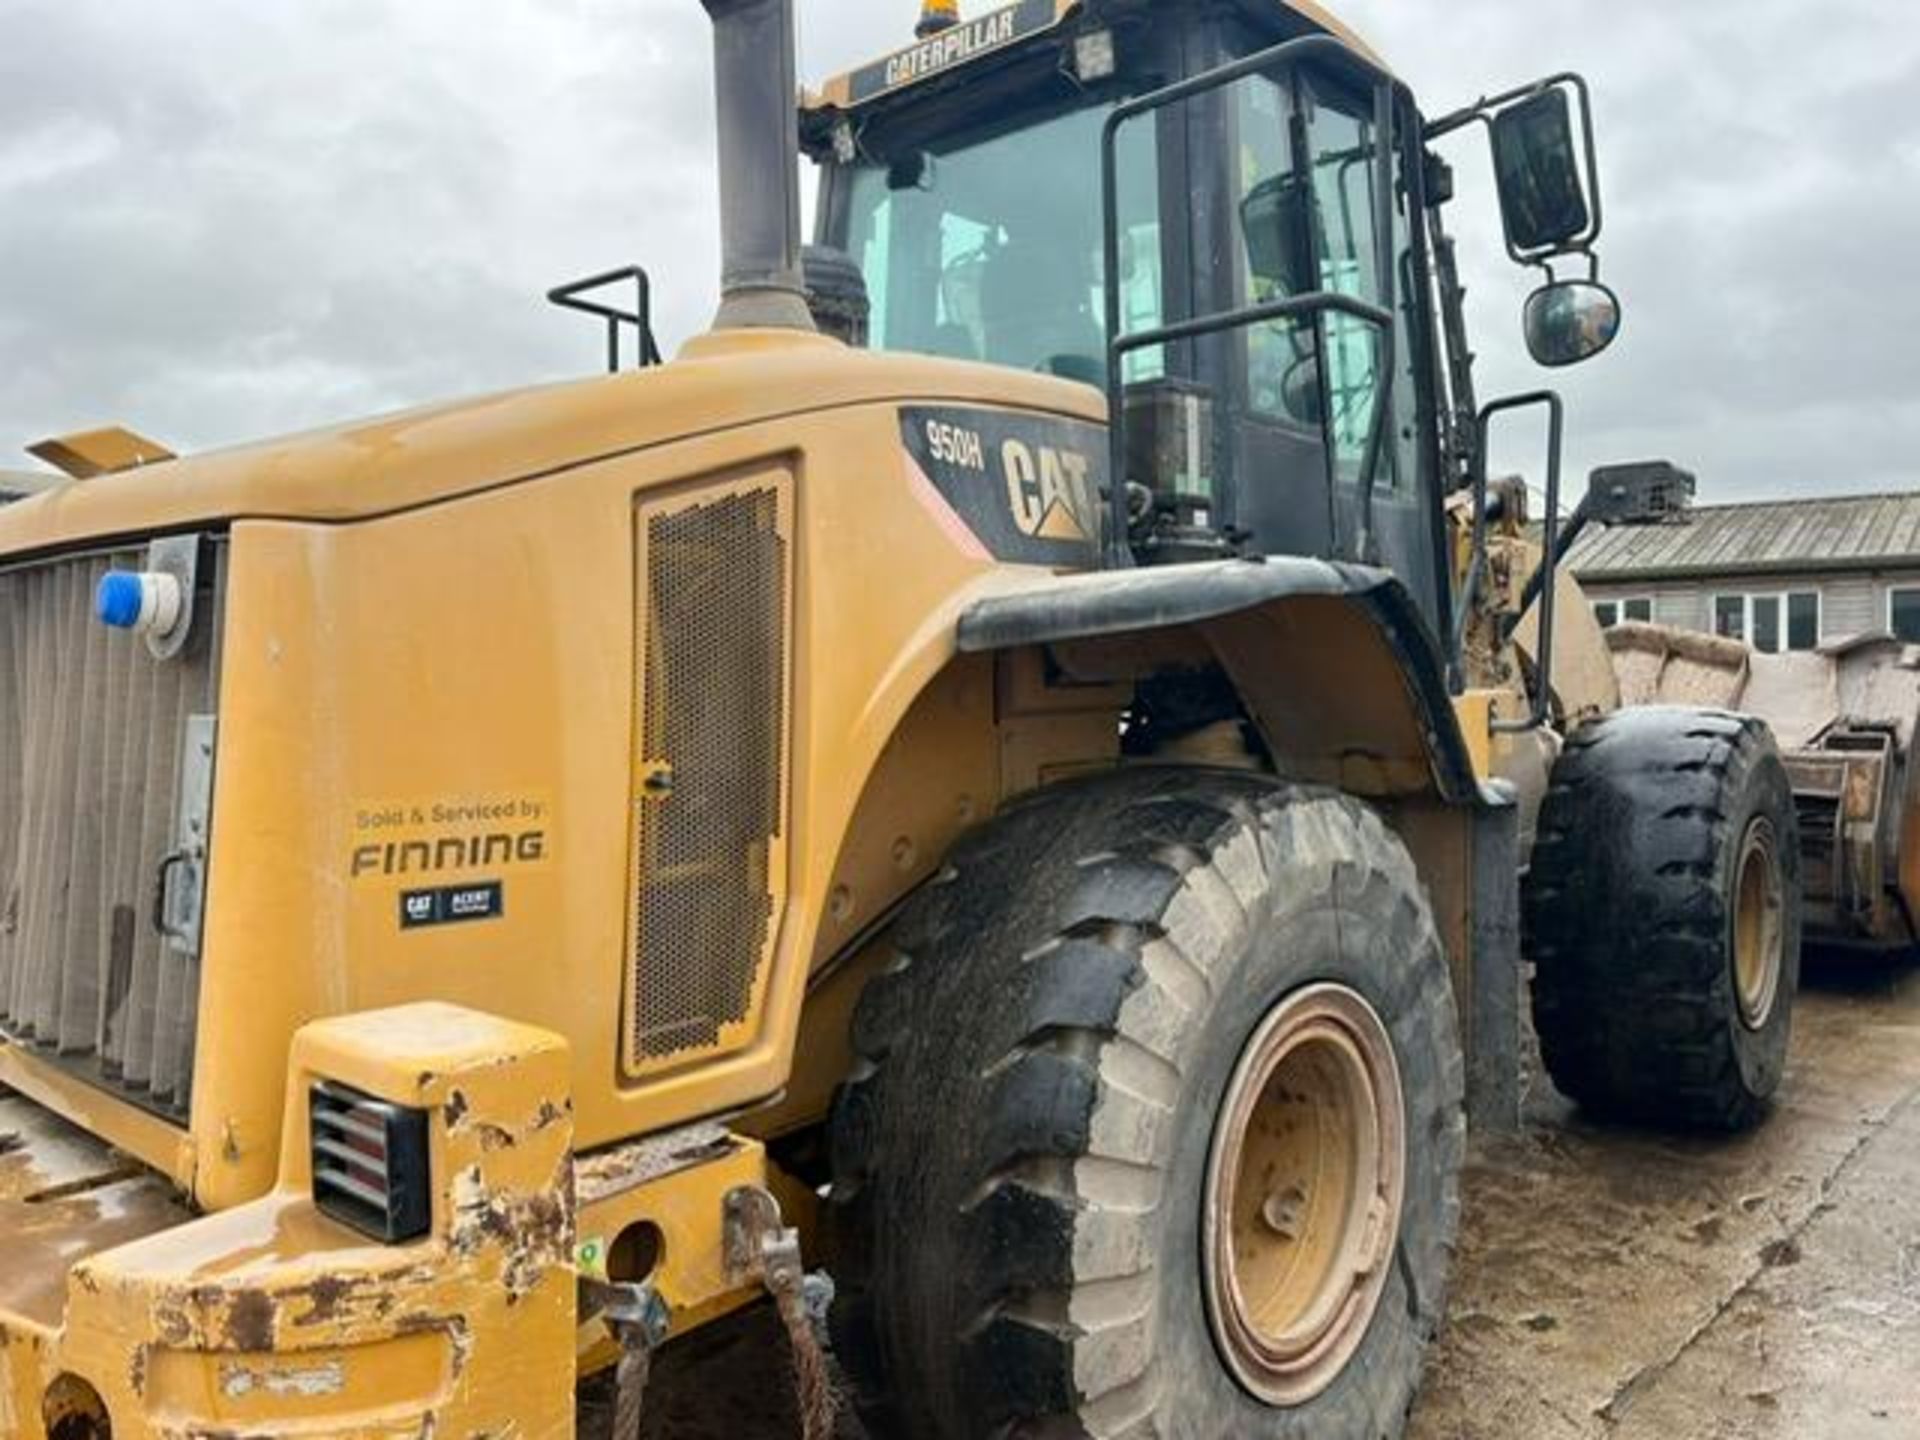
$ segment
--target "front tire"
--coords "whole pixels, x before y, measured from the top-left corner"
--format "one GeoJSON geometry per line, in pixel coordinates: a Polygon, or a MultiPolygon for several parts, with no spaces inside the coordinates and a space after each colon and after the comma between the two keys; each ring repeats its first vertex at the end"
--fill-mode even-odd
{"type": "Polygon", "coordinates": [[[1545,1065],[1557,1088],[1595,1115],[1736,1131],[1763,1117],[1784,1070],[1800,961],[1801,915],[1797,828],[1789,780],[1769,730],[1755,717],[1675,707],[1639,707],[1601,718],[1577,731],[1554,767],[1523,896],[1528,955],[1534,961],[1533,1010],[1545,1065]]]}
{"type": "Polygon", "coordinates": [[[1239,773],[1144,768],[1035,793],[960,843],[939,878],[909,904],[894,928],[895,962],[870,985],[853,1022],[859,1065],[834,1107],[835,1345],[870,1423],[880,1434],[960,1440],[1008,1433],[1148,1437],[1398,1436],[1443,1306],[1463,1148],[1462,1065],[1444,954],[1407,852],[1371,810],[1346,796],[1239,773]]]}

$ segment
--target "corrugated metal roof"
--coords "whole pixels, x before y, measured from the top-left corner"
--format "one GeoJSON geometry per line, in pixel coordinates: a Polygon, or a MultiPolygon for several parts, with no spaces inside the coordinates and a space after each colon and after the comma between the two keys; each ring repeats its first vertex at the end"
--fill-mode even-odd
{"type": "Polygon", "coordinates": [[[1694,507],[1683,523],[1592,527],[1577,541],[1569,561],[1577,576],[1594,579],[1879,568],[1892,565],[1920,565],[1920,491],[1694,507]]]}

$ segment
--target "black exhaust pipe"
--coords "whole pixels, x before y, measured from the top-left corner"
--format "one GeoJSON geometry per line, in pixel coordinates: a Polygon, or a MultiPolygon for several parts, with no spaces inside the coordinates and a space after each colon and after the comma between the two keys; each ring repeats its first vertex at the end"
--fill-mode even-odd
{"type": "Polygon", "coordinates": [[[793,0],[702,0],[713,26],[721,209],[722,296],[713,329],[764,328],[815,329],[805,300],[800,262],[797,99],[793,0]]]}

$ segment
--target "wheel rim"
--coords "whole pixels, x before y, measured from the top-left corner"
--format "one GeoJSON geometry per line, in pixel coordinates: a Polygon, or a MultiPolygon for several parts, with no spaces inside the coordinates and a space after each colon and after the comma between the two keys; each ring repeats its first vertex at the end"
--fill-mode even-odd
{"type": "Polygon", "coordinates": [[[1382,1292],[1398,1235],[1405,1184],[1404,1104],[1394,1051],[1383,1021],[1361,994],[1341,984],[1314,984],[1285,997],[1266,1016],[1244,1047],[1226,1092],[1213,1140],[1203,1204],[1206,1300],[1216,1343],[1243,1387],[1272,1405],[1298,1405],[1324,1390],[1343,1369],[1363,1339],[1382,1292]]]}
{"type": "Polygon", "coordinates": [[[1769,820],[1758,816],[1749,823],[1742,840],[1736,874],[1733,949],[1733,976],[1741,1020],[1750,1029],[1759,1029],[1769,1018],[1777,997],[1784,955],[1783,896],[1774,829],[1769,820]]]}

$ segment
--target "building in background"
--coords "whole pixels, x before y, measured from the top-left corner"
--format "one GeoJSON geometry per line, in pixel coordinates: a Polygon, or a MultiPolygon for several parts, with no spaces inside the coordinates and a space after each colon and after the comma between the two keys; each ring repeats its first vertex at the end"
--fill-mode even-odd
{"type": "Polygon", "coordinates": [[[1743,639],[1765,652],[1809,648],[1865,633],[1884,631],[1920,643],[1920,492],[1897,493],[1693,507],[1682,517],[1662,524],[1590,527],[1573,546],[1568,563],[1592,600],[1601,623],[1643,619],[1743,639]]]}

